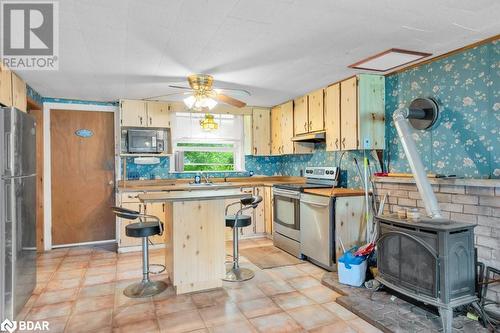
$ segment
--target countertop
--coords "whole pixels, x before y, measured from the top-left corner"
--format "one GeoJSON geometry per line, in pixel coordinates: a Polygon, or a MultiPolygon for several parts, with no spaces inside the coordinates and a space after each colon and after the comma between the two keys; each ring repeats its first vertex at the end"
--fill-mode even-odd
{"type": "Polygon", "coordinates": [[[202,185],[199,187],[191,185],[192,179],[175,179],[153,180],[144,180],[122,181],[118,181],[118,191],[123,192],[128,192],[135,191],[139,192],[156,191],[190,191],[227,189],[244,187],[267,186],[272,186],[276,184],[293,183],[305,183],[305,178],[301,177],[279,176],[254,176],[252,177],[228,178],[226,183],[223,178],[210,178],[216,185],[212,187],[202,185]]]}
{"type": "Polygon", "coordinates": [[[364,194],[364,191],[360,189],[340,188],[320,188],[318,189],[306,189],[305,188],[304,193],[313,194],[322,196],[335,197],[361,196],[365,195],[364,194]]]}
{"type": "Polygon", "coordinates": [[[148,203],[160,202],[173,201],[182,201],[205,200],[213,200],[233,198],[241,198],[249,195],[248,193],[244,193],[234,189],[229,189],[224,189],[203,190],[183,191],[156,192],[139,194],[138,197],[141,202],[148,203]]]}

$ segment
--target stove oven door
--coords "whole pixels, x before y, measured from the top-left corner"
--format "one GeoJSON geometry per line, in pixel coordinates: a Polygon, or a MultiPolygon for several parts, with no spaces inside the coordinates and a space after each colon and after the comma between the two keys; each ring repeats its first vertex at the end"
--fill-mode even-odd
{"type": "Polygon", "coordinates": [[[300,201],[300,193],[293,191],[274,189],[273,192],[274,208],[273,212],[274,218],[274,231],[282,235],[295,240],[300,241],[300,215],[299,211],[300,201]]]}

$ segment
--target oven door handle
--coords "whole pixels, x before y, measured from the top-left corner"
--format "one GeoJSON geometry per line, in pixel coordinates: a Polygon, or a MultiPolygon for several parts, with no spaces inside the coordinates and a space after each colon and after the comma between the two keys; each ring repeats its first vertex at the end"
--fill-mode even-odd
{"type": "Polygon", "coordinates": [[[318,207],[329,207],[329,204],[325,204],[314,202],[304,200],[300,200],[301,203],[303,203],[318,207]]]}
{"type": "Polygon", "coordinates": [[[273,189],[273,195],[278,196],[287,197],[285,198],[299,199],[300,197],[300,193],[292,191],[284,190],[273,189]]]}

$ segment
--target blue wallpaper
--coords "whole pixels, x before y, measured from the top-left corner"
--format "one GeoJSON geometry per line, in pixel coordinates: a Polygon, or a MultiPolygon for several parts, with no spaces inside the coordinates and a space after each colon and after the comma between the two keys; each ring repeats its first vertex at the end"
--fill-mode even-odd
{"type": "Polygon", "coordinates": [[[432,96],[438,100],[440,111],[438,122],[429,131],[419,131],[414,134],[425,167],[432,172],[469,178],[500,178],[500,42],[496,41],[476,47],[455,55],[390,76],[386,77],[386,120],[386,141],[389,148],[388,155],[389,168],[391,171],[406,172],[410,170],[392,122],[392,114],[398,106],[407,106],[416,97],[432,96]]]}
{"type": "Polygon", "coordinates": [[[43,97],[36,91],[30,86],[28,84],[26,85],[27,91],[27,96],[33,100],[35,102],[41,106],[43,105],[43,97]]]}

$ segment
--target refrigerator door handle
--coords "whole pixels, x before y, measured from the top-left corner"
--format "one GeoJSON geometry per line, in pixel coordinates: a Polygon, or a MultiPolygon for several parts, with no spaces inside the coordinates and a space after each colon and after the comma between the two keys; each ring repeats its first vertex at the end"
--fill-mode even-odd
{"type": "Polygon", "coordinates": [[[4,170],[8,172],[9,173],[11,173],[11,132],[5,132],[5,152],[6,158],[3,160],[5,161],[4,170]]]}

